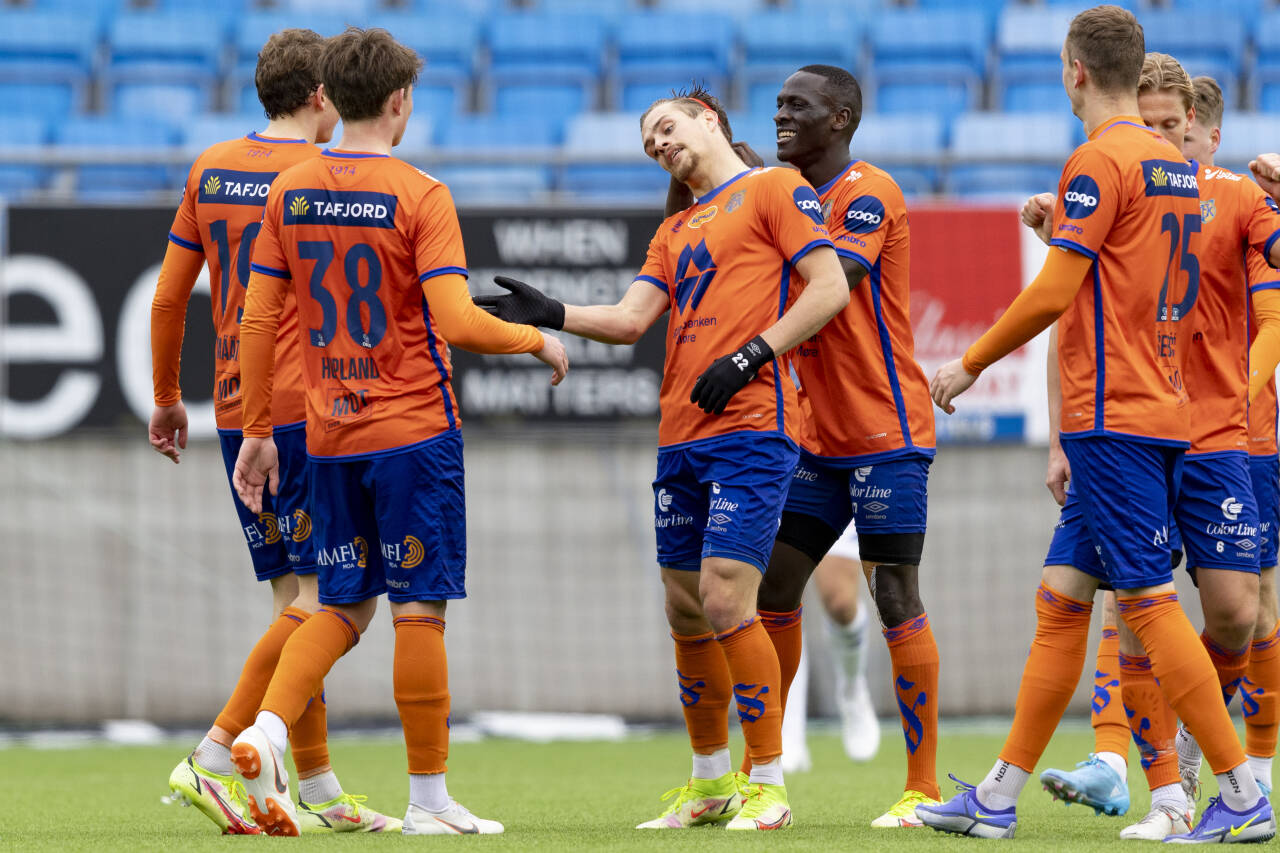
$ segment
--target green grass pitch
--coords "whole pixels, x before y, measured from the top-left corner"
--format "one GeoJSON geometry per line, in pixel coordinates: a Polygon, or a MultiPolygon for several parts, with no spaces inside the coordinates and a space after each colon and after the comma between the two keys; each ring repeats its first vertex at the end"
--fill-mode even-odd
{"type": "MultiPolygon", "coordinates": [[[[679,832],[637,832],[633,825],[660,812],[659,794],[682,781],[690,766],[685,736],[671,731],[619,742],[533,744],[499,739],[453,745],[450,758],[449,792],[479,815],[504,821],[504,836],[443,839],[369,836],[308,836],[298,841],[252,837],[221,837],[196,809],[162,804],[168,774],[187,745],[39,750],[19,747],[0,750],[0,850],[73,851],[147,850],[262,850],[262,844],[359,849],[417,846],[555,851],[695,849],[699,851],[873,849],[901,851],[987,847],[994,842],[944,836],[929,830],[875,831],[866,824],[897,798],[904,775],[901,741],[887,728],[878,758],[860,766],[846,760],[835,733],[810,733],[814,770],[787,778],[796,824],[789,830],[748,837],[711,827],[679,832]]],[[[1119,843],[1118,830],[1145,814],[1149,801],[1134,752],[1130,763],[1131,809],[1125,818],[1095,817],[1091,809],[1053,803],[1033,780],[1020,800],[1016,845],[1024,849],[1091,850],[1119,843]]],[[[370,806],[401,816],[408,798],[403,747],[396,739],[338,739],[331,747],[333,762],[348,792],[368,794],[370,806]]],[[[947,772],[976,783],[990,766],[1003,737],[954,729],[943,732],[938,764],[945,798],[954,791],[947,772]]],[[[1055,737],[1040,767],[1071,767],[1091,750],[1089,730],[1075,726],[1055,737]]],[[[1206,767],[1206,799],[1215,789],[1206,767]]]]}

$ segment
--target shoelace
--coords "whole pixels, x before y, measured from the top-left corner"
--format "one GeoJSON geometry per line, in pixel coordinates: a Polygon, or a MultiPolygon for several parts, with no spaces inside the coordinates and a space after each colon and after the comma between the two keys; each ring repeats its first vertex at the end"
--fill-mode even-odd
{"type": "Polygon", "coordinates": [[[675,812],[685,800],[684,792],[691,791],[691,785],[687,783],[685,785],[674,788],[667,791],[661,795],[660,802],[665,802],[676,797],[675,801],[670,804],[662,816],[666,816],[675,812]]]}
{"type": "Polygon", "coordinates": [[[949,778],[956,783],[956,791],[964,791],[975,790],[976,786],[972,784],[965,782],[952,774],[953,773],[948,773],[949,778]]]}
{"type": "Polygon", "coordinates": [[[368,795],[353,795],[344,793],[343,800],[351,806],[354,818],[360,819],[360,806],[368,800],[368,795]]]}

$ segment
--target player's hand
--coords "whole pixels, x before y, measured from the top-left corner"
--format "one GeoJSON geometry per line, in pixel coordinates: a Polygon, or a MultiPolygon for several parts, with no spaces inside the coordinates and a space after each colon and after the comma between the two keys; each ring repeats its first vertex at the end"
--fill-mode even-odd
{"type": "Polygon", "coordinates": [[[1045,483],[1059,506],[1065,505],[1066,497],[1066,487],[1071,477],[1069,461],[1062,449],[1060,442],[1054,440],[1050,441],[1046,479],[1045,483]]]}
{"type": "Polygon", "coordinates": [[[1250,162],[1249,167],[1256,181],[1261,188],[1275,199],[1280,202],[1280,154],[1272,153],[1260,154],[1259,156],[1250,162]]]}
{"type": "Polygon", "coordinates": [[[746,142],[739,141],[731,143],[731,146],[740,159],[749,167],[755,168],[764,166],[764,159],[746,142]]]}
{"type": "Polygon", "coordinates": [[[177,465],[180,461],[180,451],[186,448],[188,435],[188,420],[183,403],[180,401],[170,406],[156,406],[153,410],[148,427],[149,440],[153,449],[172,460],[177,465]]]}
{"type": "Polygon", "coordinates": [[[563,303],[549,297],[530,285],[515,279],[504,276],[495,276],[494,282],[509,292],[509,295],[474,297],[472,302],[505,322],[544,327],[559,330],[563,328],[565,311],[563,303]]]}
{"type": "Polygon", "coordinates": [[[1050,232],[1055,202],[1055,196],[1051,193],[1042,193],[1030,197],[1024,204],[1020,212],[1021,219],[1024,225],[1033,230],[1042,241],[1047,243],[1051,237],[1050,232]]]}
{"type": "Polygon", "coordinates": [[[557,337],[549,335],[542,332],[543,342],[543,347],[532,355],[536,358],[553,368],[553,374],[551,382],[553,386],[558,385],[566,375],[569,368],[567,354],[563,344],[557,337]]]}
{"type": "Polygon", "coordinates": [[[718,358],[699,376],[691,392],[690,401],[709,414],[721,415],[730,399],[753,379],[762,365],[775,357],[772,348],[758,335],[735,353],[718,358]]]}
{"type": "Polygon", "coordinates": [[[977,377],[967,371],[964,367],[961,359],[957,359],[943,365],[939,368],[930,384],[930,392],[933,400],[937,406],[948,414],[954,413],[955,409],[951,402],[973,384],[977,377]]]}
{"type": "Polygon", "coordinates": [[[233,469],[232,484],[243,504],[254,513],[262,512],[262,491],[265,483],[273,496],[278,493],[279,471],[277,450],[272,438],[245,436],[233,469]]]}

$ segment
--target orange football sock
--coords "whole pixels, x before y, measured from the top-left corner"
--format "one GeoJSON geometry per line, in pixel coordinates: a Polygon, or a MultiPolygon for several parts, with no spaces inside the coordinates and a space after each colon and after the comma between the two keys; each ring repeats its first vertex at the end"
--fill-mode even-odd
{"type": "Polygon", "coordinates": [[[753,767],[772,761],[782,755],[781,731],[782,705],[780,698],[780,672],[777,654],[767,632],[758,618],[752,617],[733,629],[714,636],[724,652],[750,761],[753,767]]]}
{"type": "Polygon", "coordinates": [[[1127,758],[1130,734],[1124,707],[1117,688],[1121,687],[1118,630],[1113,626],[1104,626],[1098,648],[1093,697],[1091,704],[1091,721],[1095,739],[1095,753],[1108,752],[1127,758]]]}
{"type": "Polygon", "coordinates": [[[1092,602],[1079,601],[1058,593],[1041,582],[1036,594],[1037,627],[1020,683],[1013,724],[999,757],[1029,773],[1033,771],[1063,714],[1078,683],[1087,655],[1087,645],[1092,602]]]}
{"type": "Polygon", "coordinates": [[[1250,657],[1241,691],[1242,706],[1246,735],[1246,754],[1261,758],[1271,757],[1275,754],[1280,721],[1280,623],[1266,637],[1253,642],[1250,657]]]}
{"type": "Polygon", "coordinates": [[[303,713],[309,700],[319,691],[327,674],[337,660],[357,644],[360,633],[342,613],[323,607],[295,631],[285,645],[275,672],[267,689],[260,710],[270,711],[278,716],[291,728],[303,713]]]}
{"type": "Polygon", "coordinates": [[[1128,720],[1126,731],[1131,730],[1133,739],[1138,747],[1141,765],[1147,778],[1150,791],[1162,786],[1180,783],[1175,744],[1177,729],[1177,718],[1156,681],[1149,656],[1132,656],[1121,653],[1119,657],[1124,712],[1128,720]]]}
{"type": "Polygon", "coordinates": [[[284,646],[293,634],[312,615],[306,611],[293,607],[287,607],[273,622],[255,645],[246,660],[236,686],[226,704],[215,720],[214,725],[225,730],[234,738],[252,723],[274,674],[284,646]]]}
{"type": "Polygon", "coordinates": [[[1229,705],[1245,675],[1250,655],[1251,645],[1245,645],[1242,649],[1234,650],[1226,648],[1211,638],[1206,631],[1201,633],[1201,640],[1216,670],[1224,704],[1229,705]]]}
{"type": "Polygon", "coordinates": [[[893,681],[907,749],[907,777],[904,789],[917,791],[935,799],[941,799],[936,774],[937,730],[938,719],[937,692],[940,665],[938,648],[926,613],[902,624],[884,631],[891,659],[893,681]]]}
{"type": "MultiPolygon", "coordinates": [[[[758,615],[773,644],[778,657],[781,681],[780,695],[784,713],[790,687],[798,669],[803,645],[802,620],[802,608],[787,612],[780,612],[759,611],[758,615]]],[[[749,774],[751,767],[750,756],[744,754],[740,770],[749,774]]]]}
{"type": "Polygon", "coordinates": [[[450,700],[443,620],[426,616],[402,616],[394,619],[395,639],[393,690],[404,733],[410,774],[435,774],[445,772],[449,745],[449,724],[450,700]]]}
{"type": "Polygon", "coordinates": [[[725,655],[712,632],[698,635],[671,635],[675,644],[676,673],[678,678],[679,696],[693,751],[702,754],[709,754],[728,745],[728,708],[733,688],[725,655]]]}
{"type": "Polygon", "coordinates": [[[1143,644],[1151,660],[1153,674],[1170,705],[1198,742],[1214,774],[1227,773],[1245,762],[1245,756],[1223,703],[1217,677],[1208,654],[1179,604],[1176,592],[1158,595],[1118,598],[1119,613],[1143,644]]]}
{"type": "Polygon", "coordinates": [[[306,778],[328,769],[330,765],[330,758],[327,746],[327,711],[323,687],[312,697],[303,713],[294,724],[289,733],[290,747],[299,779],[306,778]]]}

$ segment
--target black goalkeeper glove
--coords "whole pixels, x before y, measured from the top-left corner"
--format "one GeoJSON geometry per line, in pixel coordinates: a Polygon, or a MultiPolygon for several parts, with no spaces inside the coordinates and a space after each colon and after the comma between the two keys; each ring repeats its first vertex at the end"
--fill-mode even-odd
{"type": "Polygon", "coordinates": [[[506,322],[544,327],[560,331],[564,326],[565,309],[564,304],[547,296],[535,288],[521,281],[504,276],[495,276],[494,282],[508,291],[509,295],[473,297],[474,304],[506,322]]]}
{"type": "Polygon", "coordinates": [[[718,358],[698,377],[689,400],[708,414],[721,414],[732,397],[755,377],[760,367],[774,358],[774,352],[761,336],[757,336],[735,353],[718,358]]]}

